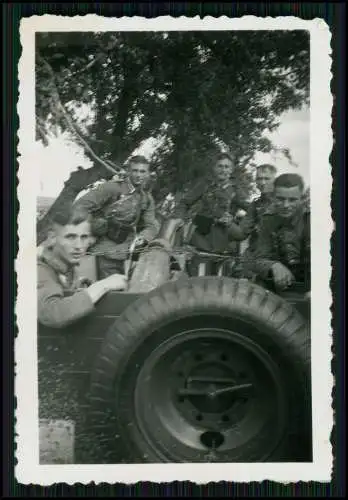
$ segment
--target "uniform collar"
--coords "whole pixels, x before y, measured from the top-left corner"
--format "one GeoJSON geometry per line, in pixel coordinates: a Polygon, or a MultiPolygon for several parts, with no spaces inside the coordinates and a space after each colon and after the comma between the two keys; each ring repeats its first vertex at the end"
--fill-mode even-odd
{"type": "Polygon", "coordinates": [[[231,181],[227,181],[223,184],[220,183],[217,179],[213,179],[212,185],[213,183],[214,187],[223,190],[225,190],[232,187],[232,183],[231,181]]]}
{"type": "Polygon", "coordinates": [[[129,194],[132,194],[136,192],[140,192],[140,193],[145,191],[143,186],[138,187],[134,186],[134,185],[131,181],[129,177],[127,179],[127,186],[129,194]]]}
{"type": "Polygon", "coordinates": [[[127,187],[130,194],[134,193],[136,190],[135,186],[134,186],[129,177],[127,177],[127,187]]]}
{"type": "Polygon", "coordinates": [[[45,247],[39,259],[47,264],[55,271],[59,274],[67,275],[73,273],[76,266],[69,265],[57,256],[56,256],[51,248],[45,247]]]}

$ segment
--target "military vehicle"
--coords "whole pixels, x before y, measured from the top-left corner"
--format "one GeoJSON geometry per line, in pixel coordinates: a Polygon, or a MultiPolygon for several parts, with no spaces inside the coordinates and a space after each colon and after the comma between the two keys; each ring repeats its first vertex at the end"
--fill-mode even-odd
{"type": "MultiPolygon", "coordinates": [[[[214,276],[208,276],[207,265],[212,258],[216,261],[217,256],[201,252],[194,253],[200,261],[198,276],[189,276],[181,272],[190,258],[187,249],[180,253],[182,227],[174,220],[167,220],[162,226],[159,237],[140,252],[133,248],[130,253],[129,286],[126,291],[110,293],[99,302],[93,314],[63,329],[52,329],[38,324],[39,416],[42,421],[73,423],[73,456],[55,460],[51,453],[51,463],[67,462],[82,463],[255,462],[312,462],[310,330],[310,306],[299,284],[281,294],[247,280],[228,277],[219,272],[214,276]]],[[[221,263],[226,261],[226,255],[220,255],[221,263]]],[[[56,442],[56,451],[62,443],[56,442]]]]}

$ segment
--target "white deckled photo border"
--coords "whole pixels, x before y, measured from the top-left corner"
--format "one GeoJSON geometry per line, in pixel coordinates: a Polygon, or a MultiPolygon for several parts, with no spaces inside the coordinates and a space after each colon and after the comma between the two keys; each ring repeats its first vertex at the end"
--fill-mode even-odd
{"type": "Polygon", "coordinates": [[[15,395],[17,399],[16,422],[17,465],[15,472],[17,481],[22,484],[50,485],[54,483],[124,483],[133,484],[139,481],[151,481],[156,483],[176,481],[189,481],[199,484],[218,481],[245,482],[270,480],[285,483],[304,481],[330,482],[331,478],[333,459],[330,437],[333,425],[332,393],[334,378],[331,371],[332,346],[331,312],[332,296],[330,288],[331,268],[330,240],[334,226],[331,216],[331,201],[332,179],[330,162],[333,140],[331,117],[333,98],[330,88],[331,77],[331,34],[328,26],[322,19],[306,20],[294,17],[262,17],[246,16],[240,18],[186,17],[173,18],[169,16],[147,19],[139,17],[108,18],[95,15],[69,17],[50,15],[22,18],[20,26],[22,53],[19,63],[19,97],[17,109],[19,117],[18,144],[19,180],[17,193],[20,206],[18,217],[19,250],[16,261],[18,291],[16,307],[18,334],[15,343],[15,395]],[[39,190],[39,167],[35,159],[35,33],[55,31],[147,31],[226,30],[281,30],[308,30],[310,35],[310,172],[311,206],[311,255],[312,277],[311,305],[312,354],[313,459],[313,463],[218,463],[196,464],[39,465],[38,386],[36,276],[36,196],[39,190]]]}

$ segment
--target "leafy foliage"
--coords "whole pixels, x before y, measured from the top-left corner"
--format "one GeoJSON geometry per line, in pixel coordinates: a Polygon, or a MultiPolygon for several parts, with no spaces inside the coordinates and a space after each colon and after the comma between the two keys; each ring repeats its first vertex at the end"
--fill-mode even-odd
{"type": "MultiPolygon", "coordinates": [[[[123,163],[146,138],[153,137],[160,143],[152,158],[157,180],[154,190],[155,198],[162,199],[168,192],[175,192],[209,170],[213,156],[217,150],[225,149],[234,152],[239,167],[236,174],[236,182],[244,188],[247,195],[252,185],[252,160],[256,151],[270,152],[273,146],[264,134],[278,127],[279,116],[286,110],[300,108],[309,100],[309,36],[307,31],[240,31],[210,32],[199,31],[195,32],[67,32],[37,33],[36,93],[37,137],[45,140],[47,133],[55,128],[69,131],[84,145],[83,140],[90,146],[84,149],[105,178],[112,176],[96,159],[114,167],[123,163]],[[83,106],[93,111],[92,119],[82,117],[83,106]]],[[[91,182],[85,175],[85,185],[91,182]]]]}

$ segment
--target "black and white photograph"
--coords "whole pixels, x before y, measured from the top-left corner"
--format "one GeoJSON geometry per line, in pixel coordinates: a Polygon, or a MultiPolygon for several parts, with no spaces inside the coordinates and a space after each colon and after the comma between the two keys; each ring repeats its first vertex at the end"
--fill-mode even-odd
{"type": "Polygon", "coordinates": [[[18,139],[19,249],[16,264],[18,284],[16,358],[16,389],[17,479],[28,484],[159,481],[330,481],[332,464],[330,434],[333,426],[331,356],[331,270],[330,239],[333,228],[330,204],[332,184],[330,158],[332,147],[330,30],[323,20],[305,21],[296,17],[264,18],[104,18],[100,16],[66,17],[46,15],[21,20],[22,57],[19,64],[18,139]]]}

